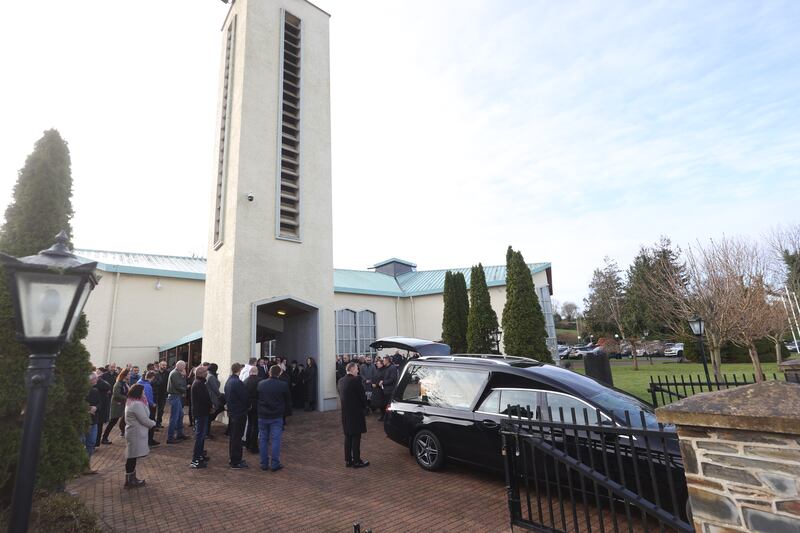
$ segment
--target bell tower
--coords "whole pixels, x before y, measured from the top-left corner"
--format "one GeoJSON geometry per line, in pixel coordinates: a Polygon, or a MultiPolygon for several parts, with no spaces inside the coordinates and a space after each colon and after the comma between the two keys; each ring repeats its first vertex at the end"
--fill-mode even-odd
{"type": "Polygon", "coordinates": [[[278,355],[303,363],[311,356],[318,365],[319,383],[317,409],[335,406],[332,235],[329,46],[329,15],[306,0],[234,0],[222,27],[222,49],[211,222],[208,253],[203,330],[203,360],[216,361],[226,376],[232,362],[245,363],[251,357],[278,355]]]}

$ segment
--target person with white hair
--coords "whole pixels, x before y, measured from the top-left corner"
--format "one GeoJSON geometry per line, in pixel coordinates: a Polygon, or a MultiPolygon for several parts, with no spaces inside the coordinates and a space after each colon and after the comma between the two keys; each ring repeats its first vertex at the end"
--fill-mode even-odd
{"type": "Polygon", "coordinates": [[[173,444],[188,438],[183,432],[183,399],[187,391],[186,362],[181,360],[177,362],[175,367],[169,376],[167,387],[168,399],[170,406],[170,419],[168,427],[167,444],[173,444]]]}

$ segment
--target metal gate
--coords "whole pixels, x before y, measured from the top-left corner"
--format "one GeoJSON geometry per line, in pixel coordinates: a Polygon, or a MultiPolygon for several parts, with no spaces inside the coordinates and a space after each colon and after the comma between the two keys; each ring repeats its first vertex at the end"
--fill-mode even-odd
{"type": "MultiPolygon", "coordinates": [[[[511,525],[531,530],[552,533],[661,531],[692,532],[686,482],[676,434],[672,428],[665,428],[642,413],[624,415],[625,425],[612,422],[598,412],[538,411],[529,417],[511,417],[502,422],[501,430],[508,502],[511,525]]],[[[525,408],[515,412],[531,413],[525,408]]]]}
{"type": "MultiPolygon", "coordinates": [[[[757,382],[755,374],[742,373],[741,375],[733,374],[725,374],[717,378],[712,376],[709,380],[699,375],[651,375],[648,390],[651,395],[651,402],[654,407],[662,406],[698,393],[727,389],[752,384],[757,382]]],[[[800,383],[800,380],[797,375],[787,372],[782,376],[776,373],[768,374],[762,374],[762,380],[783,380],[800,383]]]]}

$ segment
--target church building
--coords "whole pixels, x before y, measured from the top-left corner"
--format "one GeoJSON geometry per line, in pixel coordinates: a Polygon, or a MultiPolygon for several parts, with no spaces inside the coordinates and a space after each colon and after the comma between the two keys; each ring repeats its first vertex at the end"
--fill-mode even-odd
{"type": "MultiPolygon", "coordinates": [[[[270,353],[301,361],[310,355],[319,364],[319,409],[336,408],[337,399],[334,376],[335,354],[370,352],[369,343],[380,336],[403,335],[437,340],[441,337],[442,293],[445,270],[418,271],[413,263],[398,259],[383,261],[368,271],[337,270],[333,269],[332,216],[329,15],[306,0],[233,0],[222,26],[216,140],[207,259],[81,250],[76,254],[97,261],[104,278],[85,307],[90,323],[88,347],[96,364],[132,362],[142,364],[159,358],[217,362],[224,380],[231,363],[270,353]]],[[[551,343],[556,346],[550,301],[552,283],[549,263],[530,265],[546,319],[551,343]]],[[[504,301],[505,267],[485,267],[493,306],[500,316],[504,301]]]]}

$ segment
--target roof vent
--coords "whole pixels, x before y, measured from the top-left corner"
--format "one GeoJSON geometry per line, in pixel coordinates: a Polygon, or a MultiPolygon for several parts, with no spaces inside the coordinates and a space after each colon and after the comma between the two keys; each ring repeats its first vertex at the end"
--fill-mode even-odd
{"type": "Polygon", "coordinates": [[[378,263],[369,268],[374,269],[376,272],[395,277],[399,276],[406,273],[416,271],[417,265],[411,262],[395,258],[392,258],[378,263]]]}

